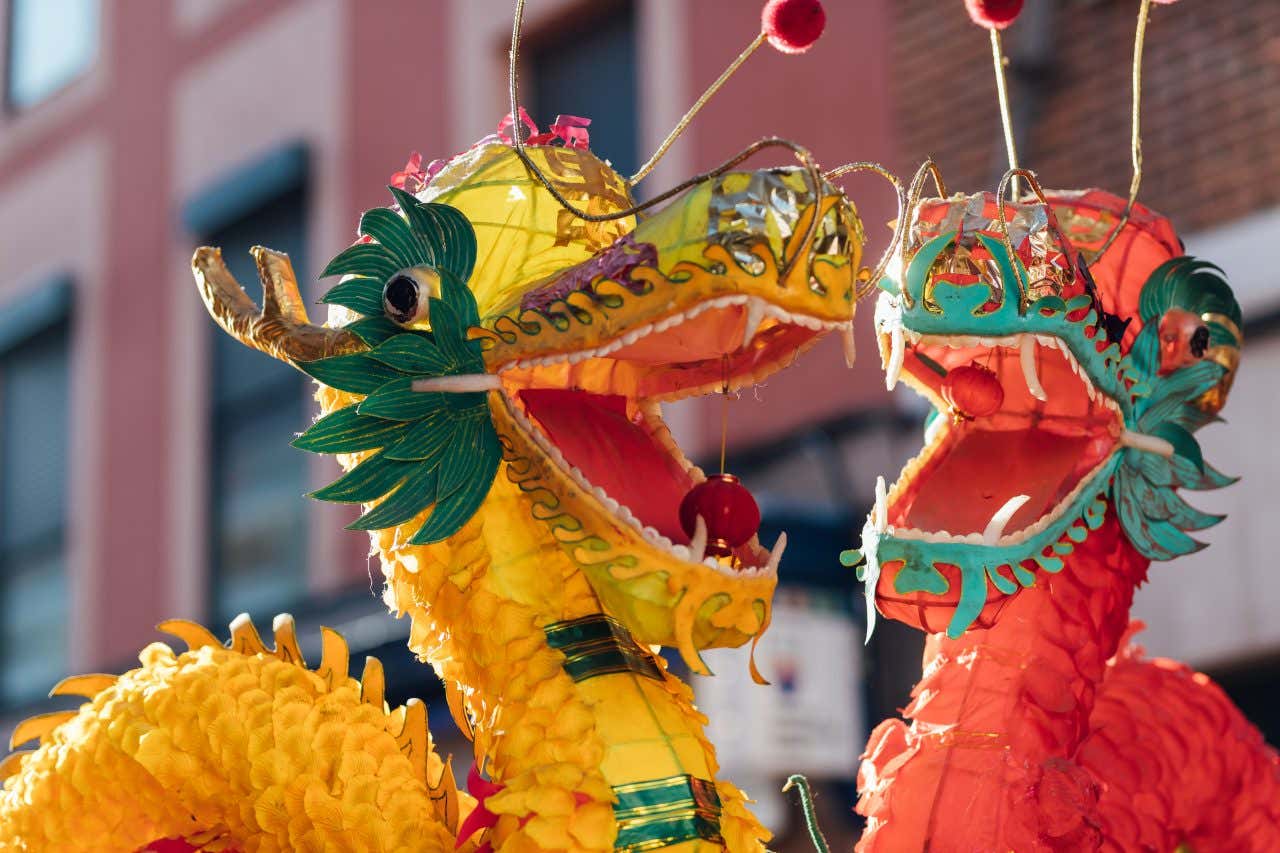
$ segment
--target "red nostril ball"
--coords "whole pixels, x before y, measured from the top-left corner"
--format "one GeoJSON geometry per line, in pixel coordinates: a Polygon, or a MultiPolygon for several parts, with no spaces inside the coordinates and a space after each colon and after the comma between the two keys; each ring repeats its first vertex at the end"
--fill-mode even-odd
{"type": "Polygon", "coordinates": [[[784,53],[797,54],[806,51],[821,35],[825,26],[825,12],[820,0],[769,0],[762,9],[762,29],[772,47],[784,53]]]}
{"type": "Polygon", "coordinates": [[[706,524],[707,534],[706,554],[719,557],[729,556],[733,549],[747,542],[758,530],[761,518],[759,508],[750,492],[733,474],[715,474],[693,487],[680,502],[679,515],[681,526],[690,538],[695,535],[697,517],[701,516],[706,524]]]}
{"type": "Polygon", "coordinates": [[[953,368],[947,374],[941,386],[941,395],[959,418],[966,419],[986,417],[998,412],[1004,400],[1004,390],[994,371],[973,361],[970,365],[953,368]]]}
{"type": "Polygon", "coordinates": [[[1020,13],[1024,4],[1024,0],[965,0],[966,9],[973,22],[987,29],[1005,29],[1013,22],[1020,13]]]}

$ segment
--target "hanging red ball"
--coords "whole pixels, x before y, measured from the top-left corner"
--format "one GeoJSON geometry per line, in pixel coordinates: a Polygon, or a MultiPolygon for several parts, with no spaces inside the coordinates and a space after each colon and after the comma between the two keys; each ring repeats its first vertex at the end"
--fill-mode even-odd
{"type": "Polygon", "coordinates": [[[1003,30],[1013,23],[1022,10],[1025,0],[965,0],[966,9],[973,22],[987,29],[1003,30]]]}
{"type": "Polygon", "coordinates": [[[953,368],[947,374],[941,386],[941,396],[951,407],[956,416],[963,419],[988,417],[1000,410],[1004,399],[1004,390],[994,371],[973,361],[970,365],[953,368]]]}
{"type": "Polygon", "coordinates": [[[734,548],[746,543],[758,530],[761,518],[759,507],[750,492],[733,474],[715,474],[693,487],[680,502],[679,515],[681,526],[691,538],[695,535],[697,517],[701,516],[706,526],[707,537],[706,554],[719,557],[729,556],[734,548]]]}
{"type": "Polygon", "coordinates": [[[804,53],[821,35],[825,26],[826,17],[822,4],[817,0],[768,0],[762,11],[762,30],[773,47],[783,53],[794,54],[804,53]]]}

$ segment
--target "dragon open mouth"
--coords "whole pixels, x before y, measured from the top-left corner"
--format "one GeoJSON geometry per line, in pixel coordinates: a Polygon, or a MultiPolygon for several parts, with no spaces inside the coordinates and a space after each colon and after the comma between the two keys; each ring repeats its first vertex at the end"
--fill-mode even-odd
{"type": "Polygon", "coordinates": [[[886,496],[881,511],[895,538],[994,546],[1016,545],[1054,524],[1106,463],[1123,434],[1123,416],[1117,403],[1098,389],[1062,339],[1048,335],[1022,334],[995,339],[954,336],[921,336],[905,329],[888,336],[890,377],[900,363],[902,380],[933,402],[940,413],[927,427],[925,448],[908,463],[886,496]],[[1004,392],[999,409],[983,417],[958,417],[942,396],[946,373],[974,362],[991,370],[1004,392]]]}
{"type": "Polygon", "coordinates": [[[684,561],[704,564],[732,576],[775,572],[786,540],[767,550],[754,537],[722,560],[707,555],[705,537],[689,537],[677,516],[682,499],[705,475],[683,455],[662,419],[659,403],[749,386],[787,365],[831,328],[849,329],[849,325],[788,312],[758,297],[736,294],[711,298],[591,349],[518,361],[499,371],[504,397],[518,422],[583,491],[592,495],[609,513],[639,531],[648,543],[684,561]]]}

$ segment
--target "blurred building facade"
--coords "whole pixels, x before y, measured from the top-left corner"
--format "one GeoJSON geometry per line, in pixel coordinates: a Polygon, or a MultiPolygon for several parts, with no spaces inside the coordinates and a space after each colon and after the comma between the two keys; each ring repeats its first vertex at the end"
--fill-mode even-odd
{"type": "MultiPolygon", "coordinates": [[[[288,251],[311,298],[322,293],[313,275],[352,238],[360,211],[386,202],[384,184],[415,149],[430,159],[464,149],[505,115],[510,0],[174,0],[168,3],[1,0],[6,94],[0,133],[0,716],[13,719],[67,672],[121,669],[155,635],[151,626],[169,616],[221,623],[243,610],[268,623],[273,612],[292,610],[305,630],[323,621],[347,633],[354,654],[379,653],[402,695],[434,693],[433,680],[403,649],[406,628],[384,614],[365,535],[342,530],[349,513],[300,496],[332,478],[332,463],[286,446],[313,416],[309,385],[300,374],[236,345],[207,320],[187,266],[194,245],[219,244],[240,281],[256,281],[246,250],[257,243],[288,251]]],[[[1211,669],[1278,738],[1263,700],[1280,689],[1280,582],[1267,571],[1280,458],[1268,439],[1278,404],[1268,372],[1280,368],[1280,295],[1270,279],[1267,247],[1280,225],[1280,5],[1226,0],[1158,8],[1148,36],[1145,201],[1173,218],[1193,252],[1222,264],[1245,303],[1249,346],[1227,415],[1233,424],[1207,431],[1206,455],[1246,481],[1203,503],[1232,513],[1205,553],[1155,569],[1139,604],[1151,653],[1176,655],[1211,669]]],[[[828,5],[828,33],[805,57],[760,51],[695,121],[640,194],[714,165],[760,136],[781,134],[807,145],[825,166],[870,158],[907,174],[926,153],[939,160],[953,188],[993,188],[1004,164],[986,38],[968,23],[959,0],[861,0],[828,5]]],[[[792,550],[782,568],[797,586],[852,605],[854,583],[835,563],[836,550],[854,543],[876,473],[891,476],[919,446],[919,403],[883,389],[866,306],[858,319],[863,358],[849,371],[834,340],[731,407],[730,462],[762,500],[768,526],[805,525],[812,548],[792,550]]],[[[624,171],[645,159],[702,89],[757,32],[756,4],[733,0],[534,0],[528,6],[522,82],[525,104],[541,124],[562,112],[590,117],[593,148],[624,171]]],[[[1052,186],[1128,186],[1128,67],[1135,1],[1033,0],[1008,38],[1022,160],[1052,186]]],[[[859,674],[872,721],[904,703],[919,666],[920,638],[882,622],[859,674]]],[[[668,412],[690,456],[711,456],[719,440],[719,407],[699,400],[668,412]]],[[[884,186],[861,176],[845,184],[865,216],[874,257],[887,240],[893,207],[884,186]]]]}

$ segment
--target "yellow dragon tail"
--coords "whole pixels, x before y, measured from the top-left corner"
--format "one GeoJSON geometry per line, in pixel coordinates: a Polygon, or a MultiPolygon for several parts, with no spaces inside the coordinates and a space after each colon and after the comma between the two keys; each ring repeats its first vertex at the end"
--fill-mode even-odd
{"type": "Polygon", "coordinates": [[[10,749],[39,738],[38,749],[12,753],[0,765],[0,850],[136,851],[159,839],[183,839],[202,850],[284,850],[453,851],[460,809],[469,810],[472,799],[456,790],[450,766],[436,754],[427,727],[425,706],[416,699],[392,710],[385,703],[382,665],[369,657],[359,682],[348,676],[348,647],[338,633],[323,628],[321,664],[314,671],[305,667],[291,617],[282,614],[274,621],[275,649],[267,649],[247,615],[232,621],[230,644],[224,647],[205,627],[179,619],[160,624],[159,629],[184,641],[189,649],[179,654],[163,643],[153,643],[140,653],[141,666],[120,676],[84,675],[64,679],[50,694],[84,696],[89,700],[78,709],[28,718],[15,729],[10,749]]]}

